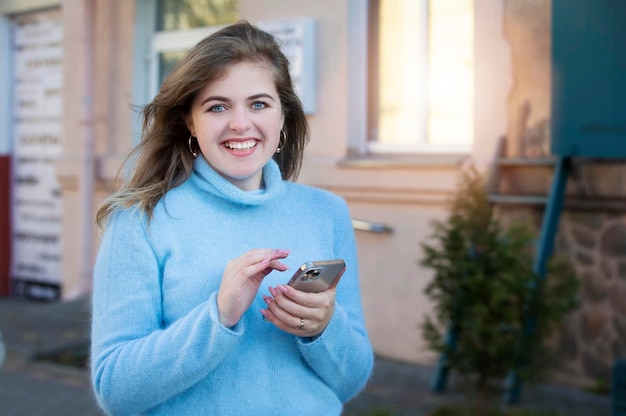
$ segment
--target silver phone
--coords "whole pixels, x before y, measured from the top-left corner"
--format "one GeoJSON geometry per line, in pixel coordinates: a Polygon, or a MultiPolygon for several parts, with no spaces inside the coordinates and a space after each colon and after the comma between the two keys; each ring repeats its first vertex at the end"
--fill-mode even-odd
{"type": "Polygon", "coordinates": [[[336,286],[340,279],[346,268],[344,260],[338,259],[333,260],[313,261],[305,263],[298,269],[287,284],[301,291],[308,292],[320,292],[336,286]]]}

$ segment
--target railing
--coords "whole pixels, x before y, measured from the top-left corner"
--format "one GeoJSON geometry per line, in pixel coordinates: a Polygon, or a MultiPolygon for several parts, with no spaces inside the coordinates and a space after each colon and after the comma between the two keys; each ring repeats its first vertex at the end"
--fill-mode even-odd
{"type": "Polygon", "coordinates": [[[357,231],[362,231],[374,233],[384,233],[389,234],[393,233],[393,228],[387,224],[381,223],[372,222],[363,220],[356,219],[352,219],[353,229],[357,231]]]}

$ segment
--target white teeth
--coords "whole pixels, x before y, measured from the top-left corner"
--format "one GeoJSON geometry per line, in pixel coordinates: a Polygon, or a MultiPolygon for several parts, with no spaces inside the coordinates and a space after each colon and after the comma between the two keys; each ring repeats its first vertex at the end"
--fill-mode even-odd
{"type": "Polygon", "coordinates": [[[254,140],[248,140],[250,141],[242,142],[226,142],[225,145],[227,148],[235,150],[248,150],[252,148],[256,145],[256,141],[254,140]]]}

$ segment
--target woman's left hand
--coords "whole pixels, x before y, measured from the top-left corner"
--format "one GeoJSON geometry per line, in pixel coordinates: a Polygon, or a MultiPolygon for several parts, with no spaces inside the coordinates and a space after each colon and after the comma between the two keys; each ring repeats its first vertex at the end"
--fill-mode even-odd
{"type": "Polygon", "coordinates": [[[333,314],[336,294],[336,289],[332,288],[318,293],[309,293],[300,291],[286,285],[278,285],[276,288],[270,286],[269,290],[272,296],[263,296],[268,308],[260,310],[265,319],[284,331],[300,337],[312,337],[321,334],[328,324],[333,314]]]}

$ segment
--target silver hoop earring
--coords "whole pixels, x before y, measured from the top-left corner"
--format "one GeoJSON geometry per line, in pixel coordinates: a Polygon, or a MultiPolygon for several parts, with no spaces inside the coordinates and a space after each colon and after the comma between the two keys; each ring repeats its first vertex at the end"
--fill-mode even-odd
{"type": "Polygon", "coordinates": [[[192,141],[193,135],[190,135],[188,141],[188,146],[190,151],[194,158],[198,157],[197,156],[197,152],[193,149],[192,145],[192,141]]]}
{"type": "Polygon", "coordinates": [[[283,149],[287,139],[287,136],[284,130],[281,130],[280,134],[279,145],[277,149],[276,150],[276,154],[279,154],[282,150],[283,149]]]}

